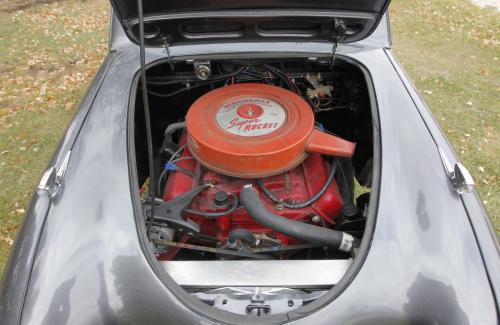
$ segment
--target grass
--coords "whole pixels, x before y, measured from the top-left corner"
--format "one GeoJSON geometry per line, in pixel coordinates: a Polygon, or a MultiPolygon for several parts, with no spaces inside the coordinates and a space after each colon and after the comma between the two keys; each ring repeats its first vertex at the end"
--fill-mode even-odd
{"type": "Polygon", "coordinates": [[[108,4],[107,0],[97,0],[79,1],[71,0],[46,4],[37,4],[22,10],[13,11],[9,9],[0,13],[0,189],[0,272],[2,272],[17,230],[22,219],[34,189],[67,125],[71,119],[78,103],[107,52],[108,4]]]}
{"type": "MultiPolygon", "coordinates": [[[[106,54],[109,4],[107,0],[91,0],[83,1],[69,0],[4,9],[0,17],[0,189],[0,271],[4,266],[14,238],[32,193],[56,145],[75,111],[78,102],[106,54]]],[[[499,30],[499,14],[490,9],[481,9],[463,0],[410,1],[394,0],[391,6],[394,50],[419,89],[465,165],[469,167],[478,184],[478,188],[495,225],[496,231],[500,233],[500,191],[499,187],[500,169],[500,157],[499,60],[500,56],[498,41],[495,37],[499,30]]],[[[1,0],[0,4],[8,6],[9,1],[1,0]]],[[[25,0],[31,4],[37,0],[25,0]]]]}
{"type": "Polygon", "coordinates": [[[393,1],[390,12],[392,22],[394,51],[408,72],[453,146],[463,164],[469,169],[475,180],[484,203],[489,213],[497,233],[500,233],[500,75],[500,44],[497,38],[500,30],[500,14],[492,8],[480,8],[464,0],[441,0],[437,1],[393,1]]]}

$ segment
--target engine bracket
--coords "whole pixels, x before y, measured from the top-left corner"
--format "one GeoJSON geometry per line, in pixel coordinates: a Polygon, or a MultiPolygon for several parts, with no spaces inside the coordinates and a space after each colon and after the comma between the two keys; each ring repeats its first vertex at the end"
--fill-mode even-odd
{"type": "MultiPolygon", "coordinates": [[[[167,202],[160,199],[155,199],[155,216],[152,217],[155,222],[165,223],[170,227],[180,232],[184,232],[191,235],[201,232],[200,231],[199,225],[190,220],[185,220],[182,216],[183,210],[187,208],[191,203],[192,200],[202,191],[211,186],[210,184],[206,184],[194,188],[191,190],[183,194],[178,196],[174,199],[167,202]]],[[[143,204],[144,212],[147,218],[151,218],[151,202],[146,200],[143,204]]]]}

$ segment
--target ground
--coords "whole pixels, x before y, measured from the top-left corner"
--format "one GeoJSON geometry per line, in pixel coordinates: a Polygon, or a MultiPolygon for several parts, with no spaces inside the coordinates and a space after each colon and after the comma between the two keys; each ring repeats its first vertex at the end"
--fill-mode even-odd
{"type": "MultiPolygon", "coordinates": [[[[13,1],[0,0],[0,189],[0,273],[4,265],[33,191],[60,138],[78,106],[78,102],[106,54],[109,2],[105,0],[77,0],[57,1],[23,0],[13,1]]],[[[477,186],[498,233],[500,229],[500,114],[499,100],[500,82],[500,47],[497,38],[500,28],[500,14],[492,8],[479,8],[464,0],[411,1],[393,0],[390,11],[392,23],[394,50],[423,96],[462,161],[469,169],[477,182],[477,186]]]]}

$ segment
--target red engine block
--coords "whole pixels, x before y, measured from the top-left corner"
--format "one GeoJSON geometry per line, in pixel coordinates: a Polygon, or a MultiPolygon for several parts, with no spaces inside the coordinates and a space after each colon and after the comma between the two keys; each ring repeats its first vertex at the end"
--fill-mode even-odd
{"type": "MultiPolygon", "coordinates": [[[[342,212],[343,204],[336,182],[332,181],[331,185],[319,199],[308,207],[297,209],[282,208],[267,197],[254,180],[233,178],[203,169],[199,184],[211,182],[214,186],[201,193],[192,203],[192,209],[208,212],[216,212],[225,211],[216,207],[214,202],[215,194],[220,191],[238,195],[244,185],[251,184],[259,191],[260,198],[269,211],[286,218],[312,223],[312,217],[317,215],[323,219],[326,224],[334,224],[334,220],[342,212]]],[[[298,203],[306,200],[318,192],[324,184],[328,176],[330,165],[318,154],[310,154],[308,158],[299,166],[285,173],[263,179],[263,183],[275,196],[287,202],[298,203]]],[[[279,240],[285,245],[297,242],[296,240],[262,226],[254,221],[244,208],[242,206],[229,215],[213,219],[187,213],[183,216],[199,224],[201,233],[216,237],[222,241],[226,240],[229,232],[236,228],[243,228],[257,234],[263,233],[279,240]]],[[[163,200],[168,201],[190,190],[196,185],[193,177],[182,172],[174,171],[169,177],[165,186],[163,200]]],[[[194,174],[198,167],[198,163],[194,158],[179,160],[176,165],[194,174]]],[[[183,151],[181,157],[192,157],[187,147],[183,151]]],[[[185,143],[185,134],[181,140],[181,144],[185,143]]]]}

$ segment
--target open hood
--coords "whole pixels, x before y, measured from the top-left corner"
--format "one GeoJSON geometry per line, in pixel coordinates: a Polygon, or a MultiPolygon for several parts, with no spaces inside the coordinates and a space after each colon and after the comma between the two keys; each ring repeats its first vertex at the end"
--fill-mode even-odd
{"type": "MultiPolygon", "coordinates": [[[[297,0],[254,0],[250,1],[210,0],[161,1],[143,0],[143,8],[145,20],[145,38],[146,46],[170,46],[192,44],[231,42],[275,42],[280,41],[303,42],[318,42],[344,43],[358,41],[368,36],[373,32],[389,4],[390,0],[315,0],[311,1],[297,0]]],[[[111,0],[114,9],[129,38],[136,43],[138,39],[138,17],[136,0],[111,0]]]]}

